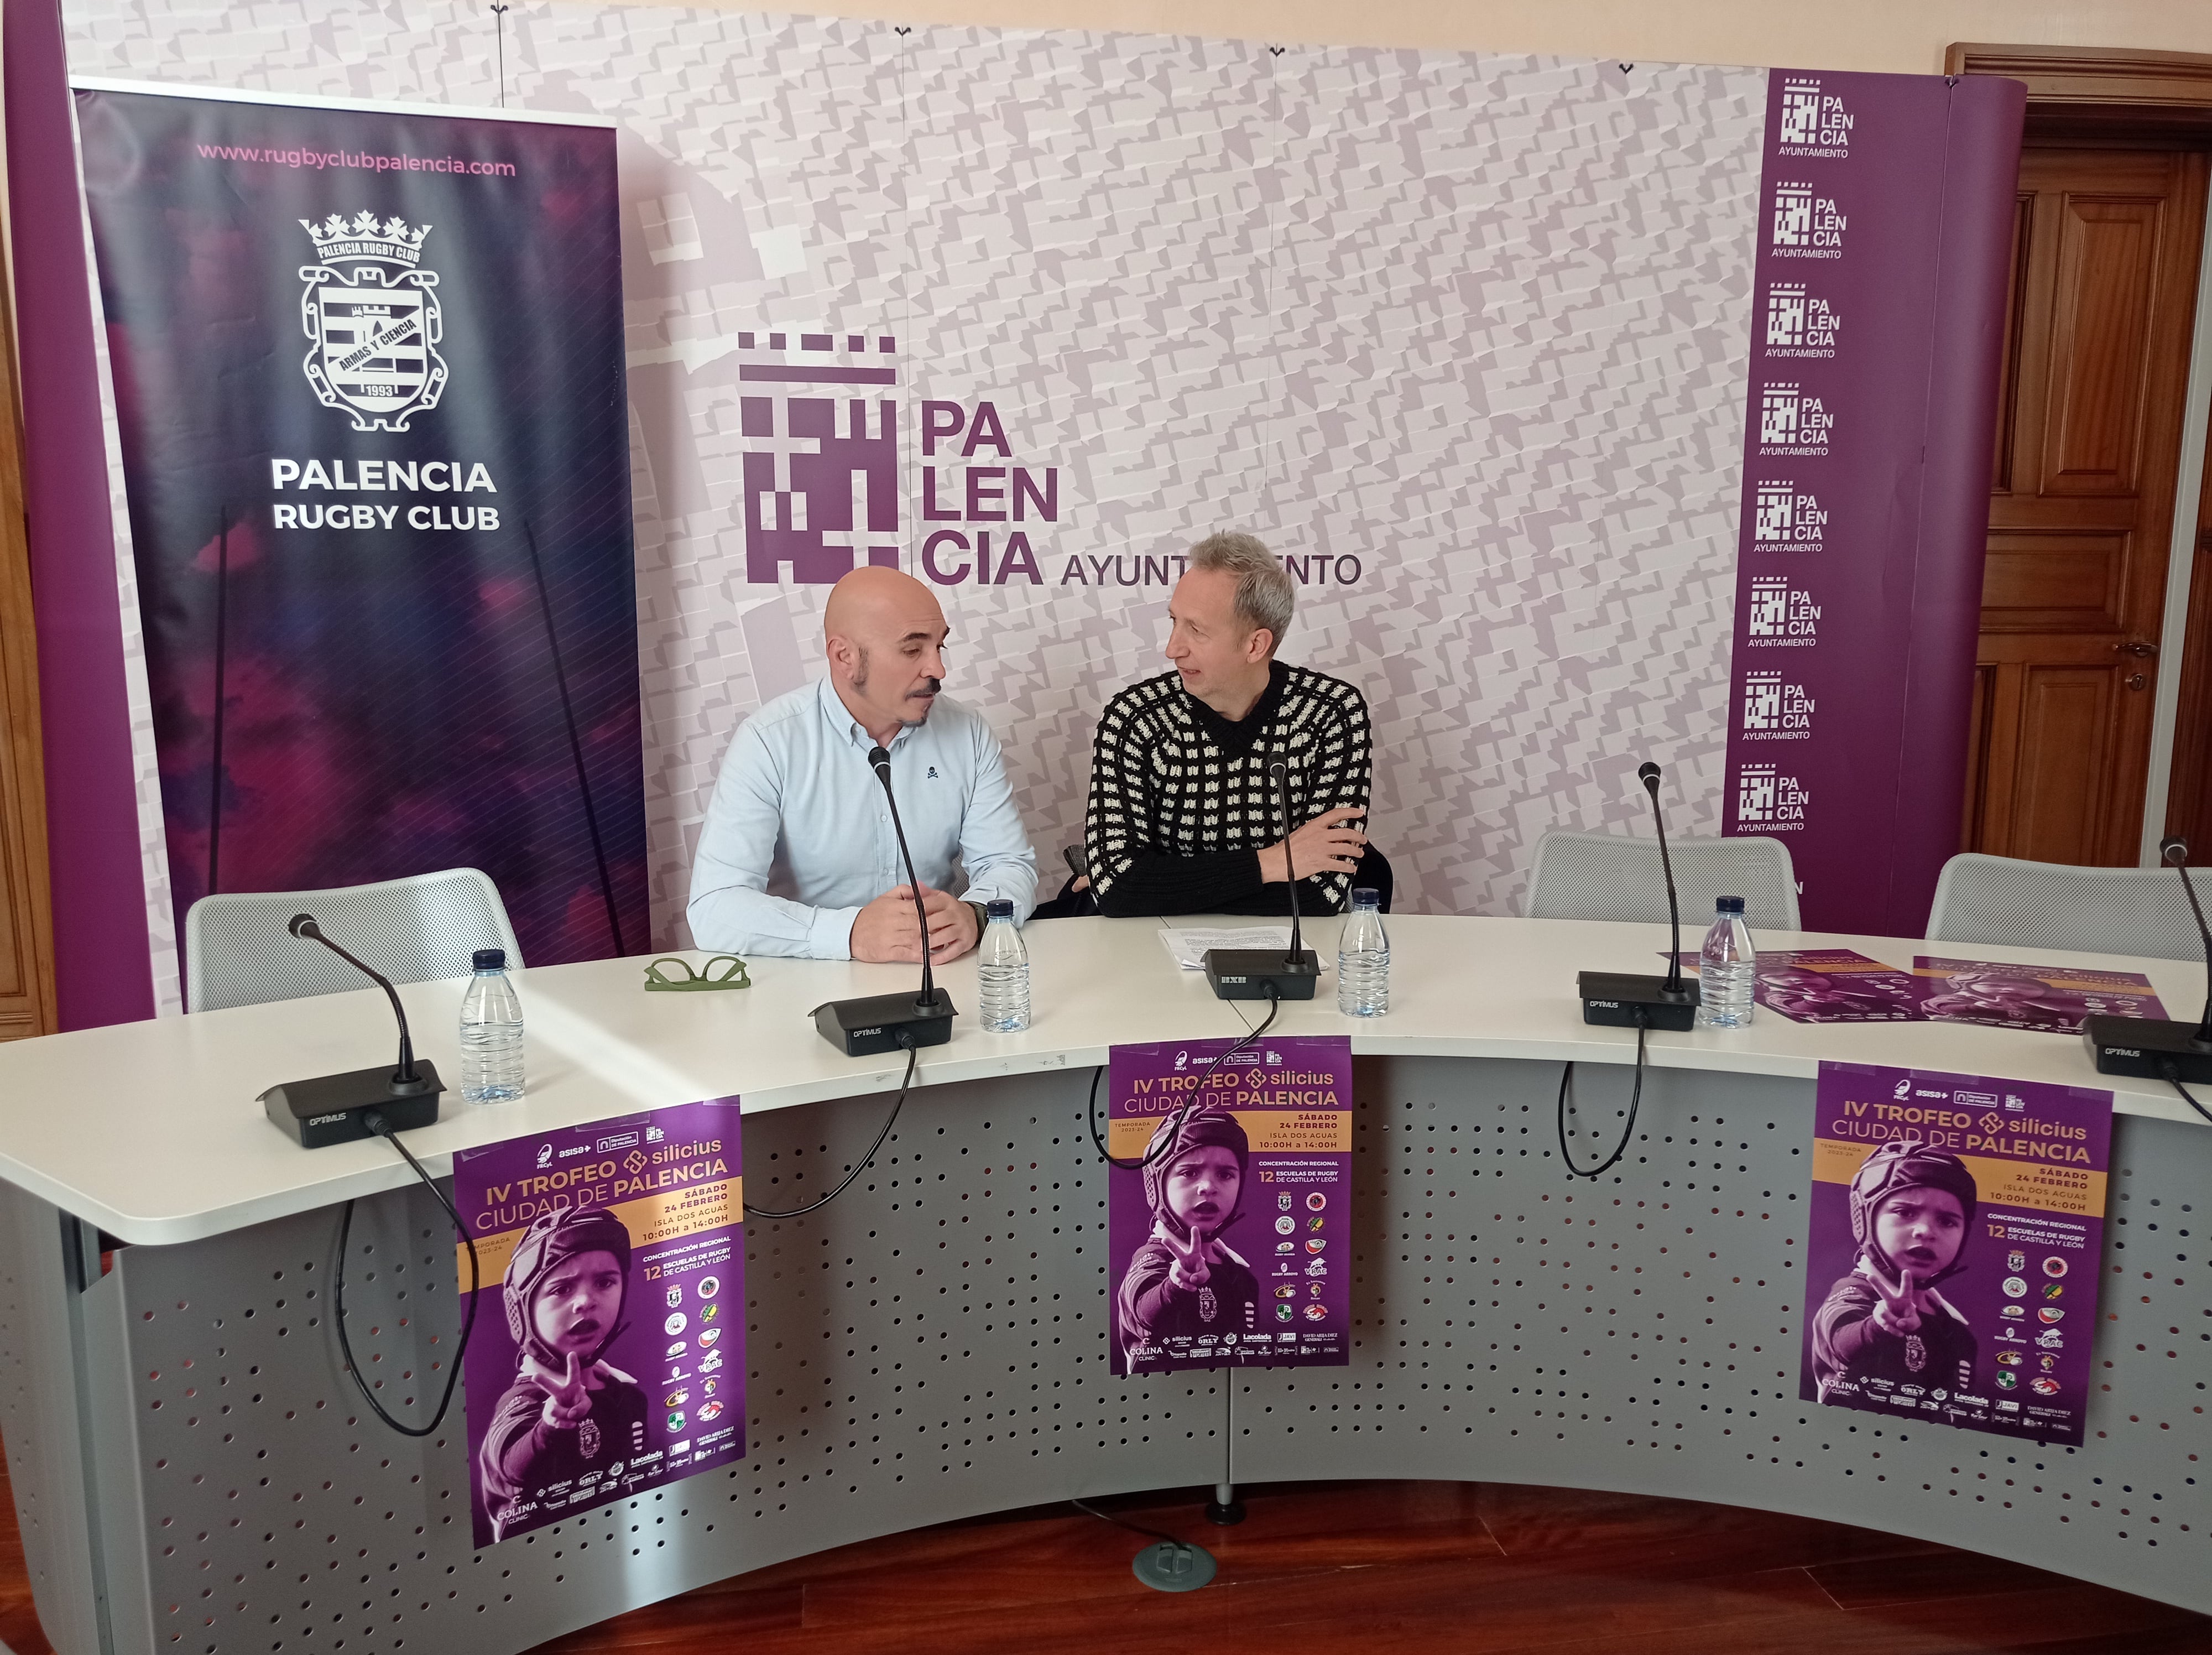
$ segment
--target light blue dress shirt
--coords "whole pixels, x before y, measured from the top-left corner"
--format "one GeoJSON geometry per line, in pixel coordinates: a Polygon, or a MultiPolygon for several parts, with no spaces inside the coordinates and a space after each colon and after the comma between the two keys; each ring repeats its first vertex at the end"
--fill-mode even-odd
{"type": "MultiPolygon", "coordinates": [[[[824,679],[769,702],[741,724],[723,759],[695,858],[687,916],[698,946],[748,955],[850,958],[850,928],[860,908],[907,879],[889,810],[867,755],[875,744],[824,679]]],[[[979,714],[940,694],[923,725],[902,728],[890,745],[892,785],[920,879],[933,888],[952,891],[957,863],[966,873],[963,900],[1011,899],[1018,922],[1034,908],[1036,868],[994,735],[979,714]]]]}

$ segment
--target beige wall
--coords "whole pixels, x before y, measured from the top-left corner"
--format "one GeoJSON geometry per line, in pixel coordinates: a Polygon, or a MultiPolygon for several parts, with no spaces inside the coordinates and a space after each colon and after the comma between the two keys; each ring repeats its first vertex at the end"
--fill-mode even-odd
{"type": "Polygon", "coordinates": [[[1955,41],[2110,46],[2212,53],[2212,0],[821,0],[759,6],[725,0],[692,0],[739,9],[823,14],[915,22],[974,23],[1010,27],[1077,27],[1254,39],[1275,42],[1527,51],[1571,56],[1902,72],[1939,71],[1946,46],[1955,41]]]}

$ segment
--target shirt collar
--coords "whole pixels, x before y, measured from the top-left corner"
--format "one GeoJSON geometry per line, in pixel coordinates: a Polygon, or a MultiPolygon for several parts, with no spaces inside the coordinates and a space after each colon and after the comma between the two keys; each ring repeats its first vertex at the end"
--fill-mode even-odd
{"type": "MultiPolygon", "coordinates": [[[[817,698],[823,717],[832,732],[841,734],[848,744],[866,752],[876,745],[869,733],[854,719],[838,696],[830,678],[826,675],[817,682],[817,698]]],[[[885,751],[896,752],[912,733],[914,727],[901,726],[885,751]]]]}

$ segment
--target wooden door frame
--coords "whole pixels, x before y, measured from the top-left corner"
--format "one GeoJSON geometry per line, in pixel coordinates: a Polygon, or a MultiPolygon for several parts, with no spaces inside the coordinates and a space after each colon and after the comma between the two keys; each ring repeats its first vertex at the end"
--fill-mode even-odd
{"type": "Polygon", "coordinates": [[[1959,43],[1946,49],[1946,75],[1992,75],[2019,80],[2027,87],[2027,119],[2039,128],[2074,124],[2140,141],[2153,140],[2161,128],[2178,131],[2202,141],[2212,139],[2212,55],[2119,49],[1959,43]]]}
{"type": "Polygon", "coordinates": [[[23,1026],[22,1008],[10,1006],[2,1035],[46,1034],[58,1028],[58,1014],[43,764],[43,747],[23,476],[21,411],[17,370],[12,279],[0,279],[0,902],[11,902],[27,1001],[28,1027],[23,1026]]]}
{"type": "MultiPolygon", "coordinates": [[[[2027,88],[2027,117],[2031,139],[2057,143],[2121,143],[2212,149],[2212,55],[2110,48],[1958,43],[1948,47],[1943,65],[1948,75],[1995,75],[2021,81],[2027,88]]],[[[2173,737],[2165,753],[2166,776],[2159,777],[2156,738],[2146,782],[2144,839],[2176,831],[2177,812],[2201,801],[2212,815],[2212,432],[2194,456],[2185,440],[2180,484],[2193,458],[2202,466],[2195,490],[2177,486],[2157,692],[2172,713],[2173,737]],[[2147,808],[2165,782],[2163,818],[2154,823],[2147,808]]],[[[2202,301],[2191,326],[2191,353],[2212,324],[2202,301]]],[[[2198,295],[2204,300],[2209,277],[2200,271],[2198,295]]]]}

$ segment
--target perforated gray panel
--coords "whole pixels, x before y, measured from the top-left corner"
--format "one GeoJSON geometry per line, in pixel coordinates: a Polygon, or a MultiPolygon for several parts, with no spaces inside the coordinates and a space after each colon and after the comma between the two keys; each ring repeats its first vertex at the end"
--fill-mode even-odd
{"type": "MultiPolygon", "coordinates": [[[[469,1548],[460,1432],[412,1443],[365,1421],[331,1342],[327,1299],[334,1213],[180,1248],[127,1250],[104,1299],[131,1350],[102,1437],[137,1456],[152,1580],[149,1648],[198,1651],[512,1651],[696,1585],[867,1536],[1067,1495],[1211,1482],[1225,1473],[1232,1418],[1236,1480],[1358,1476],[1491,1478],[1677,1494],[1910,1530],[2209,1609],[2201,1468],[2212,1317],[2197,1208],[2212,1166],[2212,1134],[2128,1117],[2118,1123],[2099,1398],[2087,1449],[2051,1451],[1799,1403],[1796,1394],[1809,1083],[1655,1072],[1632,1152],[1597,1187],[1567,1183],[1557,1164],[1551,1064],[1400,1059],[1360,1061],[1352,1365],[1328,1373],[1239,1375],[1235,1402],[1212,1376],[1125,1383],[1106,1374],[1103,1188],[1080,1114],[1088,1073],[927,1089],[915,1096],[880,1165],[815,1219],[754,1226],[748,1239],[748,1461],[477,1554],[469,1548]]],[[[435,1206],[414,1192],[364,1205],[349,1283],[362,1361],[416,1416],[430,1379],[422,1328],[451,1325],[450,1247],[435,1206]]],[[[879,1097],[748,1118],[748,1190],[763,1204],[818,1185],[873,1135],[879,1097]]],[[[1593,1127],[1617,1119],[1626,1072],[1591,1069],[1580,1090],[1593,1127]]]]}
{"type": "MultiPolygon", "coordinates": [[[[335,1213],[277,1223],[204,1244],[123,1253],[158,1648],[202,1651],[511,1651],[729,1574],[860,1538],[1023,1503],[1218,1479],[1225,1460],[1225,1396],[1209,1377],[1131,1385],[1106,1373],[1103,1185],[1081,1117],[1088,1072],[919,1092],[874,1170],[814,1218],[750,1226],[747,1249],[749,1459],[477,1554],[469,1546],[466,1469],[458,1417],[427,1443],[398,1438],[369,1418],[337,1363],[327,1320],[335,1213]]],[[[428,1196],[414,1191],[362,1204],[346,1289],[356,1353],[404,1418],[425,1418],[432,1381],[422,1328],[452,1326],[451,1232],[428,1196]]],[[[762,1205],[785,1205],[794,1170],[814,1190],[873,1137],[887,1100],[878,1097],[747,1117],[747,1192],[762,1205]]]]}
{"type": "MultiPolygon", "coordinates": [[[[1669,916],[1656,839],[1553,830],[1543,836],[1537,847],[1526,904],[1526,917],[1664,923],[1669,916]]],[[[1737,895],[1745,897],[1747,923],[1754,929],[1798,930],[1802,925],[1789,848],[1779,840],[1753,836],[1732,837],[1670,839],[1668,852],[1684,923],[1698,934],[1711,920],[1718,895],[1737,895]]]]}
{"type": "Polygon", "coordinates": [[[2172,869],[2143,870],[2072,867],[1966,853],[1954,856],[1943,868],[1931,909],[1928,936],[1959,943],[2008,943],[2020,946],[2196,961],[2203,958],[2203,944],[2179,873],[2172,869]]]}
{"type": "MultiPolygon", "coordinates": [[[[2118,1118],[2102,1312],[2095,1353],[2102,1384],[2083,1450],[2041,1450],[1937,1425],[1898,1429],[1874,1416],[1797,1400],[1811,1084],[1662,1070],[1650,1074],[1631,1152],[1594,1186],[1560,1172],[1553,1122],[1557,1065],[1392,1058],[1358,1063],[1352,1365],[1340,1375],[1240,1375],[1235,1403],[1234,1473],[1240,1482],[1332,1476],[1449,1476],[1663,1493],[1810,1514],[1980,1549],[2201,1609],[2212,1609],[2203,1457],[2212,1449],[2204,1409],[2212,1362],[2212,1276],[2203,1267],[2203,1205],[2212,1185],[2212,1132],[2137,1117],[2118,1118]]],[[[1584,1068],[1578,1088],[1584,1118],[1617,1132],[1627,1076],[1584,1068]]]]}

